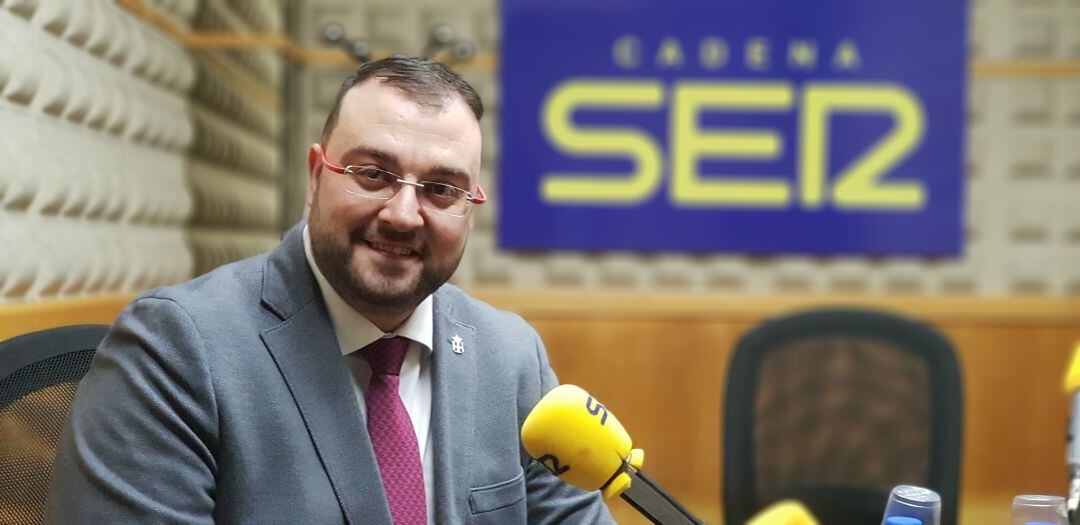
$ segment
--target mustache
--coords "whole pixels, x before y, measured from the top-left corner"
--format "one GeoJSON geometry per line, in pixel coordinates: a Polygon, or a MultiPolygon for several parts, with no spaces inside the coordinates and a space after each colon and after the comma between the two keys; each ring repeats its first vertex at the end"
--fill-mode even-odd
{"type": "Polygon", "coordinates": [[[416,231],[404,232],[385,227],[378,227],[373,235],[361,229],[354,230],[350,235],[350,241],[353,245],[375,239],[404,245],[415,246],[417,252],[422,253],[426,253],[423,242],[417,242],[419,235],[416,231]]]}

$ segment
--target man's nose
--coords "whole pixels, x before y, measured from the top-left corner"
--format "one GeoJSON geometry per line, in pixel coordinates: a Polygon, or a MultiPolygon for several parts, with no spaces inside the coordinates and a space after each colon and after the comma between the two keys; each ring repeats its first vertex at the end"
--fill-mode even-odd
{"type": "Polygon", "coordinates": [[[424,224],[420,211],[419,193],[420,189],[408,184],[399,184],[398,190],[393,197],[387,200],[379,215],[382,220],[390,226],[399,231],[406,231],[418,228],[424,224]]]}

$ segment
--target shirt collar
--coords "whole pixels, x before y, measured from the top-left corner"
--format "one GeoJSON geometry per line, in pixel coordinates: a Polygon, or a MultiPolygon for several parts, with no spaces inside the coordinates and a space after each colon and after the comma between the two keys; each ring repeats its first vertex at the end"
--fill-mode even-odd
{"type": "Polygon", "coordinates": [[[312,254],[310,235],[307,224],[303,231],[303,242],[306,259],[317,281],[339,343],[342,355],[347,355],[360,349],[382,337],[396,335],[418,342],[425,351],[422,355],[431,353],[433,337],[433,302],[431,294],[425,298],[405,321],[393,332],[385,333],[370,321],[346,303],[333,288],[319,269],[312,254]]]}

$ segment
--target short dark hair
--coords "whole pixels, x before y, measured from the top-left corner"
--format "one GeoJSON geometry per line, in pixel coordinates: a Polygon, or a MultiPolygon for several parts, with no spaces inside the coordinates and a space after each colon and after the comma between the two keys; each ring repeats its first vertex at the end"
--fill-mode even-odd
{"type": "Polygon", "coordinates": [[[403,92],[412,99],[422,103],[437,106],[441,104],[440,98],[449,93],[455,93],[461,97],[479,121],[483,114],[484,109],[481,99],[473,87],[460,76],[443,64],[425,57],[397,55],[365,63],[356,68],[343,82],[337,94],[332,108],[325,123],[321,139],[324,145],[337,124],[341,102],[348,91],[354,87],[373,77],[377,78],[403,92]]]}

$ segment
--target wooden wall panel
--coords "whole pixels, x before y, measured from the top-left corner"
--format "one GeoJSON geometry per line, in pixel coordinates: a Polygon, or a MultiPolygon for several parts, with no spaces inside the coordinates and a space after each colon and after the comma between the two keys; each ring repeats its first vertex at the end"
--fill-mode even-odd
{"type": "Polygon", "coordinates": [[[1060,385],[1073,347],[1080,339],[1080,328],[1044,326],[996,326],[974,325],[959,327],[945,325],[944,330],[957,347],[965,380],[965,449],[963,469],[963,494],[966,499],[1010,501],[1012,496],[1022,492],[1063,494],[1065,490],[1064,441],[1069,402],[1060,385]]]}
{"type": "Polygon", "coordinates": [[[127,304],[134,299],[134,295],[125,294],[25,303],[17,303],[0,305],[0,341],[20,335],[56,327],[80,324],[111,324],[127,304]]]}
{"type": "MultiPolygon", "coordinates": [[[[604,320],[538,320],[533,323],[543,338],[561,382],[581,385],[609,408],[619,419],[634,439],[635,446],[646,450],[646,472],[664,487],[669,488],[696,512],[715,506],[720,489],[720,430],[721,382],[716,379],[725,375],[730,348],[737,334],[734,326],[714,323],[688,322],[673,326],[671,322],[642,320],[626,321],[604,320]]],[[[714,523],[719,521],[702,513],[702,518],[714,523]]]]}
{"type": "MultiPolygon", "coordinates": [[[[956,345],[965,380],[965,428],[961,507],[961,524],[1007,523],[1012,496],[1021,493],[1065,493],[1064,436],[1069,404],[1059,385],[1073,347],[1080,339],[1080,301],[1024,298],[810,297],[755,297],[721,298],[698,295],[577,294],[474,291],[475,295],[499,307],[519,312],[541,333],[561,382],[581,385],[608,406],[646,452],[646,471],[708,523],[721,523],[721,416],[724,382],[732,348],[739,337],[763,318],[801,308],[825,305],[861,305],[896,310],[936,324],[956,345]]],[[[46,327],[89,322],[109,322],[131,297],[113,297],[38,304],[8,305],[0,309],[0,339],[46,327]]],[[[610,504],[620,523],[646,523],[627,505],[618,500],[610,504]]]]}
{"type": "MultiPolygon", "coordinates": [[[[548,347],[552,363],[562,382],[578,384],[596,396],[623,422],[638,447],[646,449],[645,471],[708,523],[721,523],[721,455],[723,390],[730,353],[739,337],[765,317],[811,305],[782,299],[769,308],[765,299],[754,300],[746,311],[738,311],[735,299],[701,303],[694,297],[684,303],[668,298],[632,306],[617,298],[594,298],[564,302],[546,294],[537,296],[506,296],[500,305],[519,311],[540,333],[548,347]]],[[[1080,341],[1080,305],[1066,302],[1045,303],[1036,311],[1019,307],[1011,313],[1008,302],[976,301],[966,304],[906,299],[875,301],[871,306],[899,310],[935,324],[955,344],[965,383],[965,428],[960,515],[962,525],[1007,522],[1013,495],[1024,493],[1065,494],[1064,439],[1069,401],[1061,390],[1061,380],[1074,346],[1080,341]]],[[[624,502],[609,503],[621,523],[646,523],[624,502]]]]}

